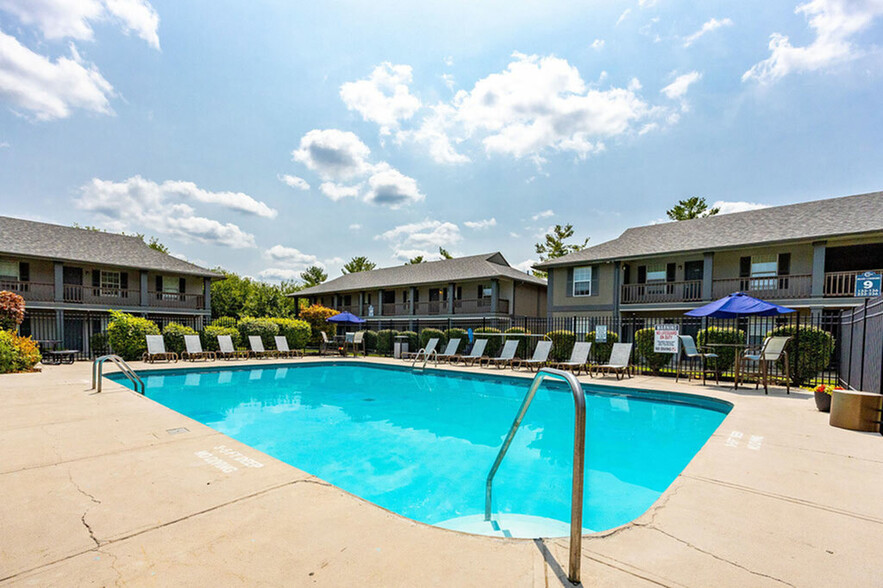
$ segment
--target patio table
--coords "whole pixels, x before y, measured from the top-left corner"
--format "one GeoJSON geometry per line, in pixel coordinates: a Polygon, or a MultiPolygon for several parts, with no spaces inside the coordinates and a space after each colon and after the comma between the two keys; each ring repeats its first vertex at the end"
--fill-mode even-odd
{"type": "Polygon", "coordinates": [[[747,348],[752,346],[745,343],[708,343],[702,346],[704,347],[713,348],[731,348],[735,350],[734,373],[734,390],[738,388],[740,378],[741,362],[743,351],[747,348]]]}

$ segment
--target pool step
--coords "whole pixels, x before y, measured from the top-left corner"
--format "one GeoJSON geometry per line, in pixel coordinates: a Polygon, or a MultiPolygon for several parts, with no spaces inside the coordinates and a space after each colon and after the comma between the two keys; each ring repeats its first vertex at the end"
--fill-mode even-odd
{"type": "MultiPolygon", "coordinates": [[[[533,538],[568,537],[570,532],[569,522],[543,517],[519,514],[499,514],[487,522],[483,515],[478,514],[449,519],[434,524],[434,526],[467,533],[491,536],[522,538],[533,538]]],[[[583,534],[588,534],[594,532],[589,529],[583,528],[583,534]]]]}

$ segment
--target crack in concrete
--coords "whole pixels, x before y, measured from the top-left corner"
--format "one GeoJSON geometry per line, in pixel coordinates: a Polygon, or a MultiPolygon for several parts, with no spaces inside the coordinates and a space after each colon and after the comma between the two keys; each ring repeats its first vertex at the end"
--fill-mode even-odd
{"type": "MultiPolygon", "coordinates": [[[[92,506],[88,506],[81,516],[81,522],[87,531],[91,540],[95,543],[95,547],[97,548],[101,546],[101,542],[97,539],[91,526],[86,520],[87,515],[92,506]]],[[[68,469],[68,477],[71,484],[75,487],[78,492],[87,497],[88,497],[93,504],[101,504],[101,501],[91,494],[82,489],[77,482],[73,479],[71,471],[68,469]]]]}

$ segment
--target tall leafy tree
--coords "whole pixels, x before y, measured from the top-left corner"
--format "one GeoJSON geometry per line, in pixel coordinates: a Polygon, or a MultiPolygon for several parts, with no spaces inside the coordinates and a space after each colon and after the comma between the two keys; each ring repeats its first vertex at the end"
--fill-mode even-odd
{"type": "Polygon", "coordinates": [[[364,256],[358,256],[353,258],[345,264],[341,270],[344,275],[351,273],[356,273],[375,269],[376,264],[364,256]]]}
{"type": "Polygon", "coordinates": [[[299,275],[304,284],[304,287],[310,287],[318,285],[324,282],[328,278],[328,274],[320,267],[315,265],[309,267],[299,275]]]}
{"type": "Polygon", "coordinates": [[[444,247],[439,247],[439,255],[444,259],[453,259],[453,257],[450,252],[443,248],[444,247]]]}
{"type": "Polygon", "coordinates": [[[709,208],[705,198],[697,197],[691,197],[684,200],[680,200],[673,208],[666,211],[669,219],[676,221],[688,220],[698,218],[702,218],[715,215],[720,212],[720,208],[709,208]]]}
{"type": "Polygon", "coordinates": [[[295,313],[294,299],[287,295],[302,289],[301,285],[286,281],[278,285],[250,279],[216,267],[217,272],[224,274],[225,279],[214,281],[211,287],[211,302],[213,319],[224,316],[239,318],[244,316],[263,317],[292,317],[295,313]]]}
{"type": "MultiPolygon", "coordinates": [[[[165,245],[159,241],[157,237],[150,237],[148,243],[148,247],[162,253],[169,254],[170,252],[169,248],[165,245]]],[[[142,236],[141,236],[143,241],[143,234],[142,236]]]]}
{"type": "Polygon", "coordinates": [[[423,255],[419,255],[415,257],[408,260],[409,261],[404,264],[407,265],[414,265],[422,263],[424,263],[425,260],[423,255]]]}
{"type": "MultiPolygon", "coordinates": [[[[564,226],[556,224],[549,233],[546,234],[543,241],[535,244],[535,251],[539,256],[541,261],[545,261],[563,256],[568,254],[585,248],[589,241],[588,237],[580,244],[565,242],[574,236],[574,230],[572,224],[567,224],[564,226]]],[[[534,275],[541,277],[546,277],[546,272],[538,271],[533,271],[534,275]]]]}

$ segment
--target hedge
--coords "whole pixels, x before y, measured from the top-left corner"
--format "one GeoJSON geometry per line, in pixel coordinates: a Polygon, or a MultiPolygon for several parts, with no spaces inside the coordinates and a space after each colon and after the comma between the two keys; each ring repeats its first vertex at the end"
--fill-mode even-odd
{"type": "Polygon", "coordinates": [[[526,357],[528,353],[529,345],[531,338],[523,335],[529,335],[530,331],[520,327],[511,327],[505,331],[506,335],[504,339],[508,341],[514,340],[518,341],[518,345],[516,353],[516,357],[526,357]]]}
{"type": "Polygon", "coordinates": [[[231,328],[235,328],[237,323],[238,318],[226,316],[217,318],[210,323],[211,326],[217,326],[231,328]]]}
{"type": "Polygon", "coordinates": [[[37,345],[30,337],[22,337],[10,330],[0,330],[0,373],[11,373],[27,371],[32,371],[34,367],[42,358],[37,345]]]}
{"type": "Polygon", "coordinates": [[[248,337],[253,335],[260,336],[265,349],[275,349],[274,337],[279,334],[279,327],[273,319],[265,318],[243,317],[236,323],[238,328],[243,346],[248,346],[248,337]]]}
{"type": "Polygon", "coordinates": [[[90,347],[93,358],[109,354],[111,352],[110,348],[109,339],[106,332],[100,332],[98,333],[94,333],[90,338],[90,347]]]}
{"type": "MultiPolygon", "coordinates": [[[[809,383],[820,372],[829,367],[835,344],[835,338],[828,332],[816,327],[790,325],[775,328],[768,332],[767,336],[781,337],[786,336],[791,337],[785,348],[788,354],[792,384],[800,386],[809,383]]],[[[784,370],[784,357],[779,360],[779,369],[784,370]]]]}
{"type": "Polygon", "coordinates": [[[184,339],[184,335],[198,335],[197,331],[189,327],[174,322],[170,322],[163,328],[162,333],[164,339],[166,351],[180,354],[186,349],[184,339]]]}
{"type": "Polygon", "coordinates": [[[439,340],[436,348],[438,352],[443,351],[447,341],[445,332],[438,329],[430,328],[425,328],[420,333],[420,348],[425,348],[430,338],[438,338],[439,340]]]}
{"type": "Polygon", "coordinates": [[[391,329],[385,329],[377,332],[377,336],[376,351],[381,354],[386,355],[391,355],[393,348],[394,338],[399,334],[398,331],[391,329]]]}
{"type": "Polygon", "coordinates": [[[378,339],[378,335],[376,331],[365,330],[364,333],[364,337],[365,347],[368,352],[372,352],[376,351],[377,347],[378,339]]]}
{"type": "MultiPolygon", "coordinates": [[[[460,342],[455,353],[462,353],[468,345],[468,335],[466,330],[459,328],[453,328],[445,330],[445,337],[448,342],[452,339],[459,338],[460,342]]],[[[443,347],[441,351],[445,351],[443,347]]]]}
{"type": "Polygon", "coordinates": [[[595,342],[595,338],[596,334],[594,330],[585,334],[585,340],[592,343],[591,352],[591,356],[594,362],[601,364],[609,363],[609,359],[612,352],[613,344],[619,342],[619,335],[614,331],[608,329],[607,333],[606,342],[595,342]]]}
{"type": "MultiPolygon", "coordinates": [[[[308,344],[312,334],[310,324],[303,320],[287,318],[272,318],[271,320],[276,323],[278,330],[278,334],[285,337],[288,343],[290,349],[304,349],[308,344]]],[[[272,347],[275,348],[275,342],[272,347]]]]}
{"type": "Polygon", "coordinates": [[[666,365],[672,360],[673,354],[663,353],[658,353],[654,351],[655,329],[651,327],[638,330],[635,334],[635,348],[637,352],[637,356],[645,362],[651,369],[654,375],[658,375],[660,369],[666,365]]]}
{"type": "Polygon", "coordinates": [[[416,352],[419,348],[419,338],[418,334],[414,331],[402,331],[398,333],[398,336],[406,336],[407,338],[408,348],[410,352],[416,352]]]}
{"type": "Polygon", "coordinates": [[[110,310],[111,318],[107,329],[108,339],[114,353],[120,356],[126,361],[139,360],[147,349],[146,340],[146,335],[161,335],[160,329],[155,323],[145,318],[134,316],[120,311],[110,310]]]}
{"type": "Polygon", "coordinates": [[[553,343],[550,354],[550,358],[554,361],[567,361],[570,357],[574,345],[576,341],[576,337],[574,332],[570,330],[557,330],[546,333],[553,343]]]}
{"type": "Polygon", "coordinates": [[[738,348],[732,347],[719,347],[705,348],[710,343],[730,344],[735,345],[744,344],[746,340],[746,332],[732,327],[709,327],[699,331],[697,337],[697,344],[703,353],[708,352],[718,354],[718,358],[709,358],[706,363],[707,368],[713,370],[719,368],[721,373],[727,372],[733,368],[738,348]]]}
{"type": "Polygon", "coordinates": [[[241,338],[239,330],[233,327],[214,326],[210,325],[205,328],[200,335],[204,351],[219,351],[218,336],[230,335],[235,349],[242,346],[241,338]]]}

